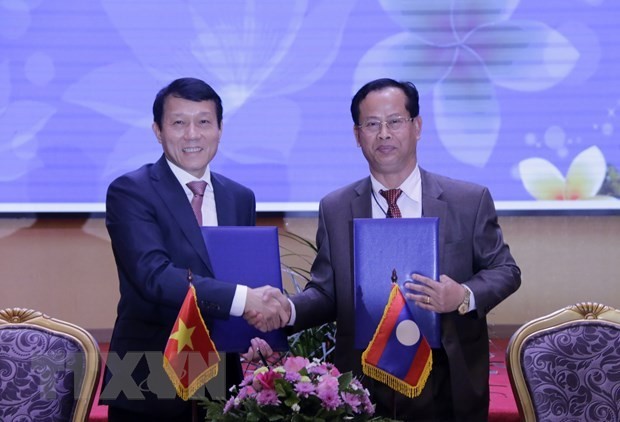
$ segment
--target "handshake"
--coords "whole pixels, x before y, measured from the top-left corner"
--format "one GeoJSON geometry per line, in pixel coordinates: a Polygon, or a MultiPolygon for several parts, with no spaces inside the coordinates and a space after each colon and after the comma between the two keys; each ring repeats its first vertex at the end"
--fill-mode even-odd
{"type": "Polygon", "coordinates": [[[290,319],[291,315],[291,304],[285,295],[279,290],[271,286],[265,286],[258,288],[248,288],[245,306],[243,316],[246,321],[262,332],[266,332],[286,326],[290,319]]]}

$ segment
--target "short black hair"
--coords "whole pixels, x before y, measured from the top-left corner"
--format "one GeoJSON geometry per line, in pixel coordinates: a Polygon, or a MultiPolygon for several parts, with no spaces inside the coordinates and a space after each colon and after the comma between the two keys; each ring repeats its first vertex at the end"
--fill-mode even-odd
{"type": "Polygon", "coordinates": [[[381,78],[369,82],[359,89],[352,99],[351,106],[351,113],[354,124],[359,126],[360,104],[370,92],[377,91],[390,87],[394,87],[402,90],[408,99],[405,105],[411,117],[418,117],[420,109],[419,104],[419,94],[417,89],[413,83],[405,81],[400,82],[389,78],[381,78]]]}
{"type": "Polygon", "coordinates": [[[168,85],[160,90],[156,96],[153,105],[153,119],[160,129],[163,115],[164,104],[167,97],[171,96],[197,102],[204,101],[214,101],[216,108],[216,112],[218,127],[221,127],[223,115],[223,108],[221,99],[214,89],[208,83],[196,78],[185,77],[174,80],[168,85]]]}

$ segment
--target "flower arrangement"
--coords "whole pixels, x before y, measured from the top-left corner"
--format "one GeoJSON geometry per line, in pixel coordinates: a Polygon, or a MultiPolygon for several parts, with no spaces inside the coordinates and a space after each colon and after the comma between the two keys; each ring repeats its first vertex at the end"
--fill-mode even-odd
{"type": "Polygon", "coordinates": [[[241,384],[231,389],[232,395],[227,402],[207,401],[207,421],[237,421],[241,420],[254,421],[338,421],[342,420],[369,421],[374,413],[374,406],[370,400],[368,390],[349,372],[341,374],[333,364],[322,362],[317,359],[311,361],[303,357],[289,357],[279,367],[260,367],[246,376],[241,384]]]}

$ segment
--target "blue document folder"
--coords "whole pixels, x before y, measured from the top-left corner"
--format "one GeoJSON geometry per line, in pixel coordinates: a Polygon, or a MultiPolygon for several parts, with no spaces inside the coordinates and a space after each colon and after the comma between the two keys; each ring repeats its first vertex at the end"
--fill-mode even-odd
{"type": "MultiPolygon", "coordinates": [[[[392,275],[395,270],[397,282],[401,287],[413,272],[438,280],[439,275],[438,236],[438,218],[390,218],[388,219],[353,219],[354,253],[355,307],[355,348],[362,350],[367,347],[382,317],[390,292],[392,275]]],[[[440,316],[435,312],[424,310],[415,305],[413,301],[408,301],[409,308],[422,333],[433,348],[441,348],[441,335],[440,316]]]]}
{"type": "MultiPolygon", "coordinates": [[[[277,227],[258,226],[222,226],[218,227],[202,227],[203,236],[216,279],[237,284],[243,284],[251,288],[270,285],[282,291],[282,284],[277,227]]],[[[227,320],[214,319],[209,321],[208,325],[211,336],[218,351],[233,352],[247,352],[251,339],[255,337],[261,337],[269,343],[273,350],[280,351],[288,350],[287,336],[283,330],[278,330],[267,333],[263,333],[247,323],[243,317],[231,317],[227,320]]]]}

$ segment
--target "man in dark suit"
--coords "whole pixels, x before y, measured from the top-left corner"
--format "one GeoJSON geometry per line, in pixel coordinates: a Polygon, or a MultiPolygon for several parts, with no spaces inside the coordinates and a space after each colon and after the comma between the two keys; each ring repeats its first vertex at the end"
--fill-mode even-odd
{"type": "MultiPolygon", "coordinates": [[[[200,229],[201,225],[255,225],[255,196],[251,190],[209,169],[209,164],[216,154],[222,131],[222,105],[220,97],[209,85],[199,79],[183,78],[174,81],[158,93],[153,105],[153,130],[164,151],[163,155],[155,164],[148,164],[113,181],[108,190],[106,207],[106,222],[118,270],[121,294],[109,351],[101,402],[109,405],[109,421],[177,421],[192,420],[192,409],[189,403],[176,398],[172,384],[162,369],[162,355],[188,288],[188,271],[192,272],[199,308],[208,325],[213,318],[226,319],[231,315],[259,317],[263,330],[280,327],[285,317],[275,297],[281,294],[278,290],[268,287],[253,289],[215,279],[200,229]],[[192,182],[207,184],[203,194],[195,194],[190,188],[192,182]],[[193,210],[192,198],[202,195],[203,201],[193,210]]],[[[228,386],[240,381],[240,367],[238,355],[228,355],[223,368],[228,386]]]]}
{"type": "Polygon", "coordinates": [[[337,324],[335,364],[342,371],[352,370],[361,375],[361,350],[354,349],[354,295],[352,239],[352,219],[357,218],[384,218],[395,211],[380,191],[401,190],[395,204],[401,217],[439,217],[439,247],[441,276],[438,281],[415,275],[420,284],[407,283],[406,295],[423,308],[441,313],[442,348],[433,350],[433,370],[420,396],[410,399],[382,384],[366,378],[364,382],[370,389],[378,414],[400,420],[442,421],[446,420],[483,421],[488,419],[489,393],[489,353],[486,314],[520,286],[520,271],[503,240],[490,192],[484,187],[427,172],[418,166],[416,148],[421,135],[422,120],[419,114],[418,92],[413,84],[384,78],[368,83],[352,99],[351,110],[357,144],[368,162],[371,175],[327,195],[320,203],[317,238],[318,254],[312,266],[312,280],[301,294],[292,297],[293,306],[290,324],[297,330],[335,320],[337,324]]]}

